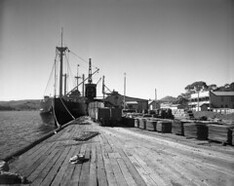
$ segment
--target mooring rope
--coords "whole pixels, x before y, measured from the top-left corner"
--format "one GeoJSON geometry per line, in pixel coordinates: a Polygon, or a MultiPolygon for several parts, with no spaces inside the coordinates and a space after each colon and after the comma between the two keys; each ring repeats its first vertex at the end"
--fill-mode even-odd
{"type": "Polygon", "coordinates": [[[53,113],[55,114],[53,114],[56,124],[58,128],[61,126],[58,121],[56,116],[54,104],[54,100],[53,102],[53,106],[52,104],[53,113]]]}
{"type": "Polygon", "coordinates": [[[60,100],[66,110],[73,119],[74,121],[75,119],[75,118],[71,113],[64,103],[61,97],[60,100]]]}

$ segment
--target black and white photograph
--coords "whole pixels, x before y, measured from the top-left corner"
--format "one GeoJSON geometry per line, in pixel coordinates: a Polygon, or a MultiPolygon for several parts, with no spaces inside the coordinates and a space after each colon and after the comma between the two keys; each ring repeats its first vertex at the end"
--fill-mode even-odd
{"type": "Polygon", "coordinates": [[[0,185],[69,186],[73,185],[96,186],[234,186],[234,0],[0,0],[0,178],[0,185]]]}

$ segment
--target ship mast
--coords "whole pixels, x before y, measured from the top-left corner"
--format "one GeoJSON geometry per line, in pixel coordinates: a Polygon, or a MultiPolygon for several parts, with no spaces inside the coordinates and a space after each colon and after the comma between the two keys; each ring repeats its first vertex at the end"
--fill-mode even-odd
{"type": "Polygon", "coordinates": [[[59,88],[59,97],[61,98],[63,95],[62,90],[63,92],[63,58],[64,52],[68,49],[67,47],[63,47],[63,30],[62,28],[61,35],[61,45],[60,47],[56,47],[57,50],[59,54],[60,58],[60,73],[59,88]]]}
{"type": "Polygon", "coordinates": [[[67,74],[66,73],[62,76],[64,76],[64,95],[66,95],[67,83],[67,74]]]}
{"type": "Polygon", "coordinates": [[[88,79],[88,83],[91,84],[92,84],[92,71],[91,58],[89,58],[89,66],[88,79]]]}
{"type": "Polygon", "coordinates": [[[77,76],[75,76],[77,84],[77,90],[79,93],[79,77],[80,79],[79,72],[79,63],[77,66],[77,76]]]}

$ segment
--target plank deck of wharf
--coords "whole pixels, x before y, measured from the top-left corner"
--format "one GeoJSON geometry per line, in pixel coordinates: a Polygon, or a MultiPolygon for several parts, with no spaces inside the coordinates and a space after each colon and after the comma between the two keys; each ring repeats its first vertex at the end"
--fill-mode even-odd
{"type": "Polygon", "coordinates": [[[102,127],[88,119],[87,124],[71,124],[56,134],[39,144],[20,156],[10,164],[11,171],[16,172],[27,177],[31,185],[92,185],[97,185],[101,186],[110,185],[127,185],[132,186],[137,185],[141,186],[148,185],[227,185],[232,185],[234,180],[234,164],[233,160],[234,150],[220,151],[216,151],[208,148],[200,149],[184,144],[178,143],[172,140],[165,139],[162,134],[148,132],[142,133],[141,129],[133,129],[102,127]],[[75,140],[79,138],[83,133],[88,131],[93,132],[99,132],[99,135],[93,137],[83,141],[75,140]],[[72,164],[68,160],[78,153],[84,154],[85,158],[82,163],[72,164]]]}

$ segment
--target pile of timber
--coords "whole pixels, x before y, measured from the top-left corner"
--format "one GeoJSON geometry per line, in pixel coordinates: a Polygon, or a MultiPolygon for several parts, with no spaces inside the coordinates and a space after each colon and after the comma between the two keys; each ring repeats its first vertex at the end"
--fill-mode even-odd
{"type": "Polygon", "coordinates": [[[165,133],[171,133],[172,129],[172,122],[168,120],[159,120],[157,123],[157,127],[156,127],[158,132],[165,133]]]}
{"type": "Polygon", "coordinates": [[[117,126],[121,121],[122,113],[120,108],[115,108],[105,107],[99,106],[102,105],[102,104],[98,102],[93,102],[89,104],[88,113],[89,111],[89,116],[95,121],[99,121],[101,126],[117,126]]]}
{"type": "Polygon", "coordinates": [[[193,113],[191,112],[193,111],[186,111],[183,109],[175,109],[177,110],[173,110],[173,114],[175,119],[193,119],[194,117],[193,113]]]}
{"type": "Polygon", "coordinates": [[[184,124],[185,123],[180,120],[174,120],[172,123],[172,133],[178,135],[184,136],[184,125],[183,127],[184,124]]]}
{"type": "Polygon", "coordinates": [[[234,145],[234,126],[232,125],[219,124],[219,123],[213,121],[185,120],[179,120],[177,119],[173,120],[169,120],[158,118],[143,118],[139,117],[133,119],[131,126],[142,129],[163,133],[172,133],[178,135],[184,136],[187,138],[194,138],[200,140],[206,140],[220,142],[224,144],[227,144],[234,145]]]}
{"type": "Polygon", "coordinates": [[[150,119],[146,121],[146,129],[150,131],[157,131],[157,120],[150,119]]]}
{"type": "Polygon", "coordinates": [[[221,142],[227,144],[225,143],[230,144],[234,144],[232,141],[233,139],[233,133],[232,129],[228,126],[226,125],[210,124],[208,126],[209,136],[209,140],[221,142]]]}
{"type": "Polygon", "coordinates": [[[146,123],[147,119],[143,118],[139,118],[139,128],[142,129],[146,129],[146,123]]]}
{"type": "Polygon", "coordinates": [[[135,126],[135,122],[134,118],[122,117],[122,122],[125,127],[134,127],[135,126]]]}
{"type": "Polygon", "coordinates": [[[134,121],[134,127],[139,128],[139,118],[135,118],[134,121]]]}
{"type": "Polygon", "coordinates": [[[208,138],[208,128],[206,124],[202,123],[197,123],[193,122],[191,123],[184,123],[184,136],[186,136],[188,138],[195,138],[199,140],[207,140],[208,138]]]}

